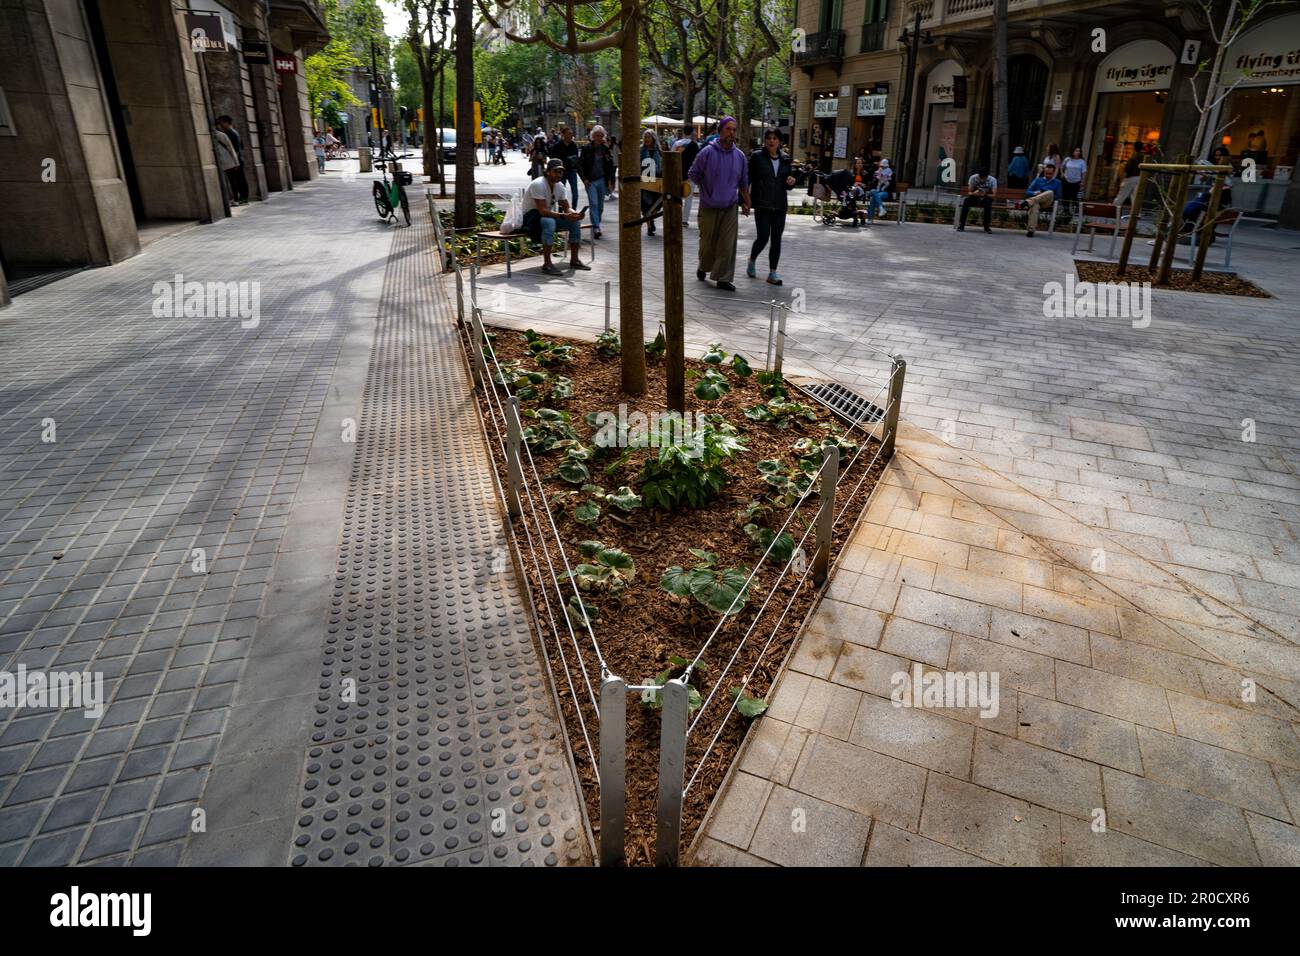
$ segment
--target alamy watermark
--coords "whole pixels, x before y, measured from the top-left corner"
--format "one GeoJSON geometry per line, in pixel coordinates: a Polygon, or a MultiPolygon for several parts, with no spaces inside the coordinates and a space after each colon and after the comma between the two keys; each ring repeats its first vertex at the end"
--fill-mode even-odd
{"type": "Polygon", "coordinates": [[[14,672],[0,669],[0,710],[30,708],[82,709],[84,717],[99,718],[104,710],[103,674],[99,672],[52,671],[30,670],[20,664],[14,672]]]}
{"type": "Polygon", "coordinates": [[[649,415],[639,411],[628,412],[627,404],[620,404],[617,413],[610,411],[595,412],[588,420],[597,430],[592,440],[597,447],[646,448],[658,448],[672,446],[686,446],[688,457],[696,458],[703,455],[707,412],[681,413],[674,411],[654,412],[649,415]]]}
{"type": "Polygon", "coordinates": [[[1105,318],[1122,317],[1131,319],[1133,328],[1146,328],[1151,323],[1151,286],[1150,282],[1114,283],[1076,282],[1074,274],[1067,274],[1065,284],[1054,281],[1043,284],[1043,315],[1048,318],[1105,318]]]}
{"type": "Polygon", "coordinates": [[[891,700],[894,707],[941,708],[961,708],[978,707],[981,718],[993,719],[997,717],[1000,709],[998,672],[923,671],[919,665],[914,665],[912,672],[900,671],[893,674],[891,680],[891,700]]]}
{"type": "Polygon", "coordinates": [[[151,290],[153,295],[152,314],[158,318],[192,317],[197,318],[239,318],[242,329],[256,328],[260,321],[260,282],[254,281],[208,282],[186,281],[182,273],[176,273],[172,282],[160,281],[154,283],[151,290]]]}

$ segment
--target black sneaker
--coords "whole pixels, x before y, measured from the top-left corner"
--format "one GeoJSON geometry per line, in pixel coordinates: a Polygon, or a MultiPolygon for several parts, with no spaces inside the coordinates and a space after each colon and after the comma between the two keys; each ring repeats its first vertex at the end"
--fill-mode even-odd
{"type": "Polygon", "coordinates": [[[982,232],[986,235],[991,235],[993,231],[989,228],[985,228],[982,232]]]}
{"type": "Polygon", "coordinates": [[[956,227],[956,231],[960,232],[964,232],[965,231],[965,227],[960,225],[956,227]]]}
{"type": "Polygon", "coordinates": [[[705,281],[706,277],[706,270],[697,270],[696,275],[698,281],[705,281]]]}
{"type": "Polygon", "coordinates": [[[730,282],[720,281],[715,285],[719,289],[730,292],[734,292],[737,288],[730,282]]]}

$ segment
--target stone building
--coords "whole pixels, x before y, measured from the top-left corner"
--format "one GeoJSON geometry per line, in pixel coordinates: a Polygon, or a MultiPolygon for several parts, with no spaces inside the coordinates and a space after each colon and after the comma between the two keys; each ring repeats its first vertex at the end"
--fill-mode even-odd
{"type": "Polygon", "coordinates": [[[215,157],[211,132],[214,117],[228,113],[240,133],[251,201],[317,176],[310,143],[312,135],[303,59],[329,41],[317,0],[0,0],[0,207],[0,268],[16,288],[39,280],[42,274],[116,262],[136,254],[150,238],[187,222],[206,223],[228,215],[228,196],[215,157]],[[194,53],[184,11],[218,14],[226,49],[194,53]]]}
{"type": "MultiPolygon", "coordinates": [[[[799,0],[795,24],[806,33],[792,79],[796,118],[795,155],[830,169],[873,149],[894,160],[907,156],[898,178],[917,186],[958,185],[989,155],[992,136],[992,0],[799,0]],[[906,55],[898,35],[915,27],[918,13],[922,39],[917,56],[906,144],[898,143],[900,107],[906,86],[906,55]]],[[[1200,119],[1190,81],[1202,61],[1212,61],[1216,51],[1199,3],[1173,0],[1010,0],[1008,34],[1009,147],[1022,146],[1035,164],[1053,144],[1065,155],[1080,146],[1089,166],[1083,194],[1099,200],[1112,197],[1124,163],[1134,151],[1160,152],[1168,162],[1187,150],[1200,119]]],[[[1292,175],[1300,145],[1300,2],[1268,5],[1225,55],[1221,81],[1236,88],[1209,118],[1210,129],[1219,131],[1210,146],[1226,146],[1240,175],[1233,191],[1234,207],[1300,227],[1300,190],[1292,175]]]]}

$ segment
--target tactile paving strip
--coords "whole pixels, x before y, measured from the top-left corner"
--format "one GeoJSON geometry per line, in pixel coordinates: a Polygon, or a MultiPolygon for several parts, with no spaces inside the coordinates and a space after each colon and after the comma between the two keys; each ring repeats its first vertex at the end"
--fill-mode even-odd
{"type": "Polygon", "coordinates": [[[525,606],[506,555],[507,543],[452,316],[430,274],[432,229],[426,209],[419,205],[415,225],[395,231],[371,358],[323,649],[319,686],[290,861],[294,865],[557,865],[590,862],[576,787],[544,669],[533,648],[525,606]]]}

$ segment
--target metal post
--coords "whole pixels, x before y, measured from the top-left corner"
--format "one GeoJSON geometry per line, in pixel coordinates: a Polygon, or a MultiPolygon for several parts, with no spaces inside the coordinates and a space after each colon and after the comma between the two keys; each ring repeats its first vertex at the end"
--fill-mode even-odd
{"type": "Polygon", "coordinates": [[[604,301],[605,305],[604,318],[604,328],[607,333],[611,327],[611,282],[607,279],[604,283],[604,301]]]}
{"type": "Polygon", "coordinates": [[[839,467],[839,448],[834,445],[824,446],[820,485],[820,504],[816,527],[816,547],[812,570],[814,584],[819,587],[825,583],[829,572],[829,560],[835,513],[835,498],[839,467]]]}
{"type": "Polygon", "coordinates": [[[662,689],[658,816],[657,821],[656,866],[677,866],[679,858],[685,762],[689,690],[685,682],[678,678],[667,682],[662,689]]]}
{"type": "Polygon", "coordinates": [[[774,299],[770,301],[769,318],[769,331],[766,354],[765,365],[765,370],[772,371],[773,355],[773,349],[776,321],[777,302],[774,299]]]}
{"type": "Polygon", "coordinates": [[[519,493],[522,482],[522,473],[520,457],[521,423],[518,396],[512,395],[509,399],[507,429],[507,462],[508,466],[507,503],[508,514],[513,518],[520,516],[521,510],[519,493]]]}
{"type": "Polygon", "coordinates": [[[599,858],[601,866],[617,865],[624,860],[626,743],[626,681],[610,674],[602,680],[600,696],[599,734],[600,836],[599,858]]]}
{"type": "Polygon", "coordinates": [[[460,269],[456,267],[456,287],[457,309],[458,321],[463,323],[464,319],[464,286],[462,274],[460,269]]]}
{"type": "Polygon", "coordinates": [[[784,305],[778,305],[778,319],[775,352],[775,371],[778,375],[782,375],[783,365],[783,354],[786,331],[786,322],[787,310],[784,305]]]}
{"type": "Polygon", "coordinates": [[[485,388],[489,380],[486,374],[486,364],[482,349],[484,341],[483,329],[478,314],[476,310],[471,312],[469,335],[471,343],[471,367],[475,388],[480,390],[485,388]]]}
{"type": "Polygon", "coordinates": [[[471,292],[471,305],[476,311],[478,307],[477,298],[477,279],[479,268],[477,260],[471,266],[470,270],[471,292]]]}
{"type": "Polygon", "coordinates": [[[902,356],[894,356],[888,390],[888,399],[884,422],[884,432],[882,436],[882,458],[886,461],[893,457],[905,376],[906,363],[902,356]]]}

